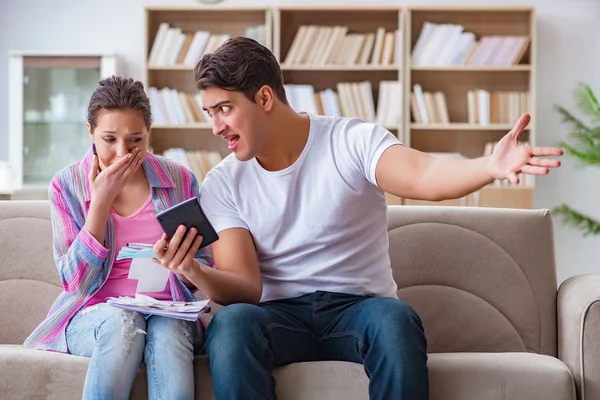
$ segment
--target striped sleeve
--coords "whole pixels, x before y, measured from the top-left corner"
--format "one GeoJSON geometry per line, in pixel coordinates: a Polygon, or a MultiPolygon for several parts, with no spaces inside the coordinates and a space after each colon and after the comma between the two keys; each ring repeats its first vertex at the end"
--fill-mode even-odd
{"type": "Polygon", "coordinates": [[[108,249],[101,244],[83,227],[78,226],[74,213],[81,206],[74,197],[69,197],[67,191],[63,191],[59,179],[54,178],[49,189],[49,195],[53,236],[53,247],[54,257],[64,290],[70,294],[82,297],[89,295],[102,284],[101,273],[104,262],[108,254],[108,249]]]}

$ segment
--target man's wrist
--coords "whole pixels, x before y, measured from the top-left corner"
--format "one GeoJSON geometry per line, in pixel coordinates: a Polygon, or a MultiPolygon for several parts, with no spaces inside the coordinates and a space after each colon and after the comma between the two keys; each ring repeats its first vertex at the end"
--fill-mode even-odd
{"type": "Polygon", "coordinates": [[[187,271],[184,275],[180,277],[189,289],[193,288],[195,290],[199,288],[193,282],[201,279],[202,270],[202,264],[196,260],[192,260],[192,265],[189,271],[187,271]]]}
{"type": "Polygon", "coordinates": [[[495,163],[494,165],[494,160],[491,155],[488,155],[483,157],[484,167],[484,169],[488,182],[491,183],[498,178],[496,178],[497,173],[495,163]]]}

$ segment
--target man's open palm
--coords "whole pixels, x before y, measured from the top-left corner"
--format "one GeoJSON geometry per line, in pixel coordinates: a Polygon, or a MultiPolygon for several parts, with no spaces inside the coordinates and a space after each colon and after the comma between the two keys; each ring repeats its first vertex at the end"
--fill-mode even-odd
{"type": "Polygon", "coordinates": [[[519,184],[519,179],[518,174],[523,173],[537,175],[544,175],[548,173],[550,168],[555,168],[560,166],[560,161],[555,159],[539,158],[547,156],[560,156],[564,153],[560,148],[548,147],[532,147],[519,143],[518,139],[519,135],[527,126],[530,120],[530,114],[523,114],[511,131],[506,134],[496,145],[490,158],[492,178],[497,179],[509,179],[512,184],[519,184]]]}

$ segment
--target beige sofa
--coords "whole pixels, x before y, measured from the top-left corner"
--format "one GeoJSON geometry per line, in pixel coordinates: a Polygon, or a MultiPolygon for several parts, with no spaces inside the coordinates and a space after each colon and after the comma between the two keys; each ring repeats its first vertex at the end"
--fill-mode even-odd
{"type": "MultiPolygon", "coordinates": [[[[554,258],[552,217],[547,211],[508,210],[504,209],[404,207],[390,206],[389,221],[390,252],[400,297],[412,305],[422,317],[428,340],[431,400],[539,399],[552,400],[584,399],[600,399],[600,304],[600,278],[593,276],[576,277],[566,282],[557,293],[554,258]]],[[[80,399],[88,360],[82,357],[25,349],[20,344],[44,316],[60,290],[58,276],[52,260],[49,213],[47,202],[0,201],[0,391],[2,399],[80,399]]],[[[368,399],[367,378],[361,365],[341,362],[291,364],[275,371],[279,399],[368,399]]],[[[196,399],[213,399],[207,358],[199,356],[196,361],[196,399]]],[[[143,365],[133,390],[133,399],[146,398],[145,371],[143,365]]]]}

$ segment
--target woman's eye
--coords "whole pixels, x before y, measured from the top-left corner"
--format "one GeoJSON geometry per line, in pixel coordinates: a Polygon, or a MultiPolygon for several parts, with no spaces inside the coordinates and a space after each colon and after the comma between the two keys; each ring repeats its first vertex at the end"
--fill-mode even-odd
{"type": "Polygon", "coordinates": [[[104,138],[104,140],[105,142],[110,143],[114,141],[114,139],[110,138],[104,138]]]}
{"type": "Polygon", "coordinates": [[[225,113],[229,111],[230,111],[230,107],[228,106],[221,106],[220,109],[221,112],[225,112],[225,113]]]}

